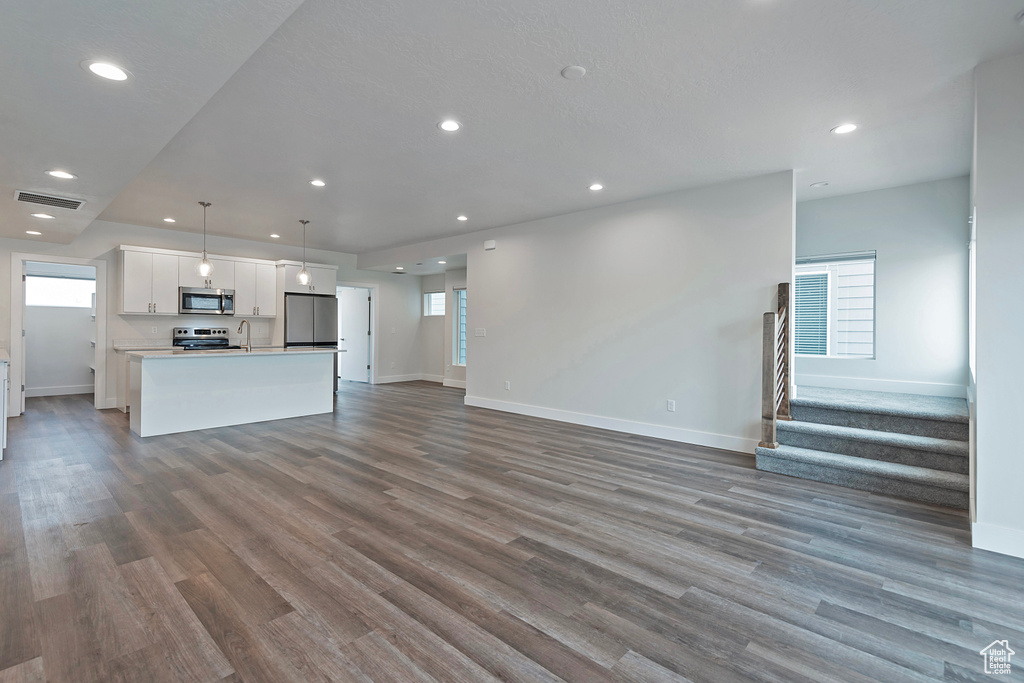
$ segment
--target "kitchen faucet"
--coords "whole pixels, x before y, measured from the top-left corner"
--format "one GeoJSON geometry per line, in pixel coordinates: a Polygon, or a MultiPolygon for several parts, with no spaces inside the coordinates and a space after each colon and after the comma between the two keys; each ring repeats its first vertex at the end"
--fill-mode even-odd
{"type": "Polygon", "coordinates": [[[241,334],[243,326],[246,328],[246,342],[243,348],[244,348],[246,352],[251,352],[251,324],[247,319],[243,319],[240,324],[237,332],[241,334]]]}

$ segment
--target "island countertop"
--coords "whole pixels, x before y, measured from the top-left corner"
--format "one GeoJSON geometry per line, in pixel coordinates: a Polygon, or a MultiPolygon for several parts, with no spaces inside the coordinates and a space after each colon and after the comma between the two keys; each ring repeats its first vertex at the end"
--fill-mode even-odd
{"type": "Polygon", "coordinates": [[[209,356],[214,357],[233,356],[321,354],[338,353],[338,349],[334,347],[257,347],[249,351],[242,349],[213,349],[199,350],[177,349],[159,349],[126,351],[125,355],[130,358],[142,359],[181,358],[186,357],[191,358],[209,356]]]}

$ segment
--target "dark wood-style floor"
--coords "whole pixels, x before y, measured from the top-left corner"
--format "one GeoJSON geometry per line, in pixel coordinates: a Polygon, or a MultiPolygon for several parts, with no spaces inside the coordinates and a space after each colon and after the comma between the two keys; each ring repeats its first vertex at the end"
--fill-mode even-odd
{"type": "Polygon", "coordinates": [[[94,410],[85,398],[30,399],[25,417],[12,420],[7,460],[0,464],[0,681],[484,681],[714,681],[983,680],[980,649],[999,638],[1024,653],[1024,562],[972,549],[963,513],[755,471],[748,456],[463,407],[461,392],[423,383],[383,386],[345,385],[335,414],[140,440],[131,435],[124,414],[94,410]]]}

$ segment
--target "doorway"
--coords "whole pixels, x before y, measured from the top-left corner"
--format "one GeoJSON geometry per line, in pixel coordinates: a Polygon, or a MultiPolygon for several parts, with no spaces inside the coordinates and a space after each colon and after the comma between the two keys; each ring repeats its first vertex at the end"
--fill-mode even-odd
{"type": "Polygon", "coordinates": [[[91,267],[95,275],[95,315],[94,336],[88,342],[92,351],[94,372],[90,372],[93,382],[93,401],[96,409],[113,408],[116,400],[106,396],[107,380],[106,374],[107,328],[107,261],[103,259],[88,259],[42,254],[12,252],[10,275],[11,279],[10,352],[10,388],[8,416],[14,417],[24,413],[26,381],[26,355],[31,355],[33,349],[26,349],[27,333],[25,329],[26,313],[26,285],[29,263],[83,266],[91,267]]]}
{"type": "Polygon", "coordinates": [[[26,261],[25,266],[24,362],[25,368],[25,397],[95,394],[96,302],[96,268],[92,266],[26,261]]]}
{"type": "Polygon", "coordinates": [[[354,286],[337,286],[338,302],[338,379],[342,381],[370,382],[372,377],[372,314],[373,292],[369,288],[354,286]]]}

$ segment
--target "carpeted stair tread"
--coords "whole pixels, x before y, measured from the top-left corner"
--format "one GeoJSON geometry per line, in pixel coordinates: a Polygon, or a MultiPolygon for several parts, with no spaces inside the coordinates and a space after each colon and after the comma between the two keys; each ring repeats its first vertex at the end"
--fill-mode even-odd
{"type": "Polygon", "coordinates": [[[795,397],[791,399],[791,406],[866,413],[889,416],[963,423],[969,423],[968,407],[965,399],[909,394],[799,386],[795,397]]]}
{"type": "MultiPolygon", "coordinates": [[[[969,445],[967,441],[938,438],[825,424],[794,420],[792,421],[778,421],[777,426],[778,432],[794,432],[814,435],[820,437],[841,440],[856,440],[882,446],[889,446],[950,455],[968,457],[969,453],[969,445]]],[[[784,440],[781,433],[779,439],[784,440]]]]}
{"type": "Polygon", "coordinates": [[[969,479],[968,475],[838,454],[781,445],[777,449],[756,448],[757,455],[839,470],[865,475],[871,475],[890,480],[898,480],[915,484],[965,493],[969,491],[969,479]]]}

